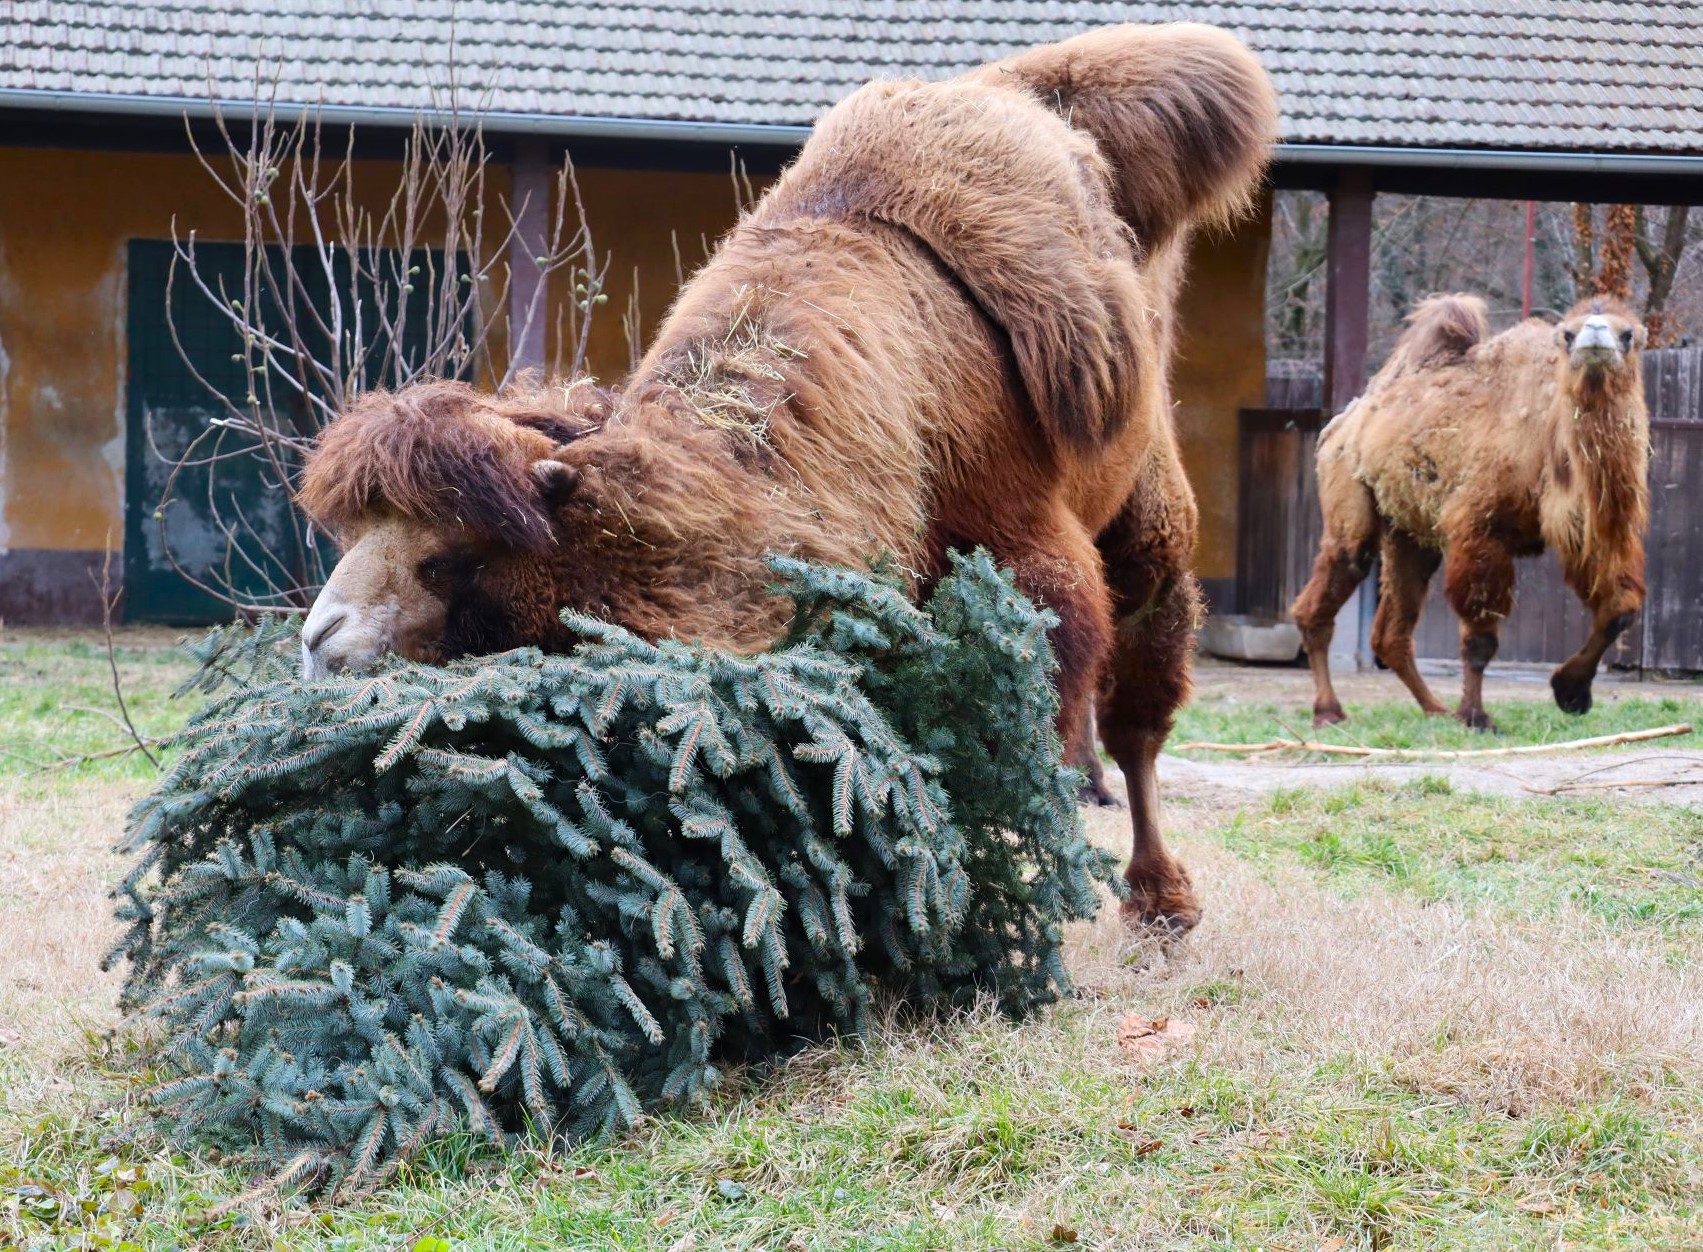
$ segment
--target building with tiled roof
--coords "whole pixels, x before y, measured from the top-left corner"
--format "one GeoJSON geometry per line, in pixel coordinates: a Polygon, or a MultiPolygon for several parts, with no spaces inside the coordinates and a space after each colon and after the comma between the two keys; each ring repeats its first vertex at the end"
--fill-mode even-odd
{"type": "Polygon", "coordinates": [[[470,0],[284,0],[280,3],[75,3],[11,0],[0,58],[0,89],[7,105],[29,105],[28,91],[111,111],[250,98],[256,60],[276,60],[279,100],[356,110],[432,108],[446,48],[454,41],[459,80],[493,115],[538,121],[564,136],[596,122],[703,123],[721,127],[803,128],[846,93],[873,76],[939,77],[1094,25],[1183,18],[1226,26],[1261,53],[1283,100],[1282,136],[1288,143],[1416,148],[1479,148],[1695,154],[1703,150],[1703,7],[1684,3],[1618,3],[1596,0],[1247,0],[1238,4],[1038,0],[672,0],[653,4],[470,0]]]}
{"type": "MultiPolygon", "coordinates": [[[[164,240],[193,228],[207,257],[238,246],[241,222],[189,149],[186,133],[215,144],[214,111],[241,123],[260,88],[287,115],[311,107],[334,133],[352,126],[363,176],[381,183],[400,136],[419,114],[443,109],[452,79],[491,137],[493,195],[509,194],[509,176],[538,188],[565,152],[574,158],[593,234],[611,257],[609,298],[617,313],[633,299],[652,327],[675,288],[676,264],[732,224],[737,202],[726,173],[736,158],[760,178],[783,164],[823,111],[870,76],[944,76],[1021,48],[1112,22],[1186,19],[1226,25],[1259,51],[1280,93],[1282,120],[1272,182],[1333,195],[1328,404],[1354,395],[1363,373],[1369,205],[1376,192],[1683,203],[1703,188],[1703,5],[1590,0],[1244,0],[1240,3],[1060,0],[672,0],[652,4],[525,0],[0,1],[0,619],[57,621],[100,616],[89,575],[107,544],[122,545],[129,615],[189,619],[213,611],[179,589],[151,519],[162,484],[149,430],[163,421],[193,421],[206,399],[183,379],[164,323],[164,240]]],[[[1263,215],[1195,247],[1175,374],[1182,443],[1203,506],[1202,576],[1215,601],[1227,602],[1236,565],[1238,411],[1264,402],[1263,268],[1270,223],[1263,215]]],[[[591,357],[603,373],[619,372],[629,354],[617,314],[594,326],[591,357]]],[[[192,539],[209,524],[182,498],[169,519],[192,539]]],[[[571,294],[551,288],[551,317],[571,294]]],[[[548,365],[539,343],[516,349],[548,365]]]]}

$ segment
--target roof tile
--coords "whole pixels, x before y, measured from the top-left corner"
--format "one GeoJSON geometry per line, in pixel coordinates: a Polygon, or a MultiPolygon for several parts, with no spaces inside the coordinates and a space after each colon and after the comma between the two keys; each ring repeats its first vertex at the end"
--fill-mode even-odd
{"type": "Polygon", "coordinates": [[[1586,0],[1215,0],[873,0],[853,6],[833,0],[666,0],[644,4],[532,0],[113,0],[67,4],[51,0],[7,0],[8,37],[0,43],[0,88],[203,98],[209,75],[227,99],[246,99],[256,60],[277,65],[281,101],[428,108],[450,73],[449,46],[455,44],[454,74],[467,95],[496,111],[732,122],[807,123],[865,79],[876,75],[941,77],[1020,48],[1116,21],[1187,19],[1225,24],[1261,52],[1279,89],[1285,139],[1297,142],[1703,152],[1703,5],[1586,0]]]}

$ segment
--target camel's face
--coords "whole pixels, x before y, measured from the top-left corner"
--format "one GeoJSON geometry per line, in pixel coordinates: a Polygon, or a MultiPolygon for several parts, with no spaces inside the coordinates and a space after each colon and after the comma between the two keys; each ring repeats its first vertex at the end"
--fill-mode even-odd
{"type": "Polygon", "coordinates": [[[338,672],[366,670],[388,651],[422,662],[441,659],[449,610],[457,588],[478,578],[482,572],[480,554],[446,543],[429,529],[401,518],[383,518],[370,522],[349,538],[344,555],[312,606],[302,633],[304,677],[319,678],[338,672]]]}
{"type": "Polygon", "coordinates": [[[1646,333],[1643,327],[1623,309],[1607,301],[1591,300],[1574,309],[1557,329],[1557,335],[1573,369],[1589,374],[1601,375],[1624,369],[1646,342],[1646,333]]]}
{"type": "MultiPolygon", "coordinates": [[[[302,633],[304,678],[368,669],[389,651],[413,661],[439,663],[459,656],[545,642],[540,635],[554,627],[553,606],[517,603],[514,587],[539,585],[540,554],[475,537],[459,526],[434,527],[415,520],[381,514],[355,521],[342,532],[344,554],[312,606],[302,633]],[[543,621],[532,609],[550,609],[543,621]]],[[[536,510],[547,516],[573,490],[576,474],[562,463],[543,459],[532,466],[536,510]]]]}

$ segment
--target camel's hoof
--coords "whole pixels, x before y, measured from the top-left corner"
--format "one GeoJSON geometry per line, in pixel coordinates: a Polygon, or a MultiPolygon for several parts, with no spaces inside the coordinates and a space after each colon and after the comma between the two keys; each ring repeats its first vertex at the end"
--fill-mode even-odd
{"type": "Polygon", "coordinates": [[[1313,716],[1313,726],[1317,728],[1347,722],[1347,716],[1339,704],[1315,709],[1313,716]]]}
{"type": "Polygon", "coordinates": [[[1593,703],[1592,685],[1588,682],[1580,683],[1572,680],[1558,670],[1552,677],[1550,682],[1557,706],[1564,712],[1574,715],[1586,714],[1592,707],[1593,703]]]}
{"type": "Polygon", "coordinates": [[[1455,717],[1469,729],[1480,732],[1495,732],[1497,728],[1495,722],[1487,712],[1481,708],[1463,708],[1456,710],[1455,717]]]}
{"type": "Polygon", "coordinates": [[[1174,937],[1186,934],[1199,923],[1202,911],[1186,870],[1179,864],[1173,863],[1155,872],[1126,874],[1131,894],[1120,906],[1120,915],[1125,925],[1133,929],[1149,929],[1161,931],[1174,937]]]}
{"type": "Polygon", "coordinates": [[[1123,806],[1121,801],[1107,789],[1090,784],[1086,784],[1079,788],[1079,805],[1111,809],[1121,809],[1123,806]]]}

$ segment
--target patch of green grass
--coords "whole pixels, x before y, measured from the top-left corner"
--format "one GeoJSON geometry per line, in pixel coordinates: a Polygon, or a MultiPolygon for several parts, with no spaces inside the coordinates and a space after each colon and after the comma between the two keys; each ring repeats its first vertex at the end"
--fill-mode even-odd
{"type": "MultiPolygon", "coordinates": [[[[122,753],[132,742],[120,722],[105,643],[91,636],[48,640],[19,635],[0,639],[0,776],[47,781],[59,776],[112,779],[153,777],[155,770],[139,752],[122,753]],[[66,771],[64,761],[90,757],[66,771]]],[[[193,666],[179,649],[162,641],[130,642],[122,631],[114,654],[128,711],[139,733],[152,739],[178,730],[196,706],[198,696],[172,700],[172,693],[192,674],[193,666]]]]}
{"type": "MultiPolygon", "coordinates": [[[[71,1246],[88,1235],[147,1248],[203,1243],[324,1249],[413,1248],[422,1237],[449,1239],[451,1249],[588,1248],[1045,1248],[1073,1238],[1083,1248],[1315,1247],[1334,1236],[1356,1247],[1527,1247],[1567,1238],[1585,1247],[1678,1246],[1699,1228],[1688,1195],[1703,1173],[1703,1146],[1672,1131],[1646,1109],[1612,1103],[1552,1111],[1520,1122],[1461,1103],[1438,1103],[1389,1085],[1364,1061],[1273,1032],[1259,1068],[1235,1068],[1182,1055],[1143,1067],[1117,1061],[1106,1017],[1081,1004],[1021,1026],[987,1015],[943,1024],[931,1033],[897,1028],[869,1044],[812,1049],[694,1118],[657,1118],[616,1145],[503,1156],[464,1140],[440,1145],[385,1191],[355,1206],[314,1211],[295,1206],[220,1212],[243,1185],[240,1173],[176,1157],[111,1153],[99,1146],[100,1122],[65,1118],[7,1134],[0,1158],[0,1195],[12,1196],[16,1235],[71,1246]]],[[[1201,1015],[1202,1031],[1246,1029],[1232,1014],[1201,1015]]]]}
{"type": "MultiPolygon", "coordinates": [[[[1205,693],[1180,713],[1168,751],[1188,741],[1265,743],[1277,738],[1300,737],[1327,743],[1381,748],[1466,750],[1561,742],[1688,722],[1695,728],[1691,734],[1659,741],[1662,748],[1703,748],[1703,687],[1684,683],[1655,690],[1598,684],[1594,709],[1578,718],[1560,711],[1549,698],[1490,700],[1487,705],[1499,728],[1495,735],[1471,731],[1451,717],[1426,717],[1411,700],[1393,698],[1400,690],[1398,683],[1391,699],[1370,703],[1348,703],[1348,723],[1313,729],[1309,705],[1268,700],[1244,701],[1218,689],[1205,693]]],[[[1329,756],[1320,759],[1352,763],[1353,758],[1329,756]]]]}
{"type": "Polygon", "coordinates": [[[1329,790],[1284,789],[1270,795],[1264,809],[1240,814],[1215,835],[1239,855],[1256,862],[1275,856],[1292,856],[1351,888],[1385,886],[1411,891],[1428,900],[1452,900],[1474,907],[1488,905],[1521,916],[1549,917],[1566,901],[1612,924],[1656,928],[1674,935],[1703,933],[1703,814],[1684,806],[1630,803],[1612,798],[1509,799],[1455,791],[1446,780],[1424,776],[1403,785],[1370,778],[1329,790]]]}

